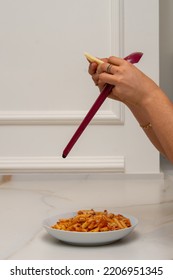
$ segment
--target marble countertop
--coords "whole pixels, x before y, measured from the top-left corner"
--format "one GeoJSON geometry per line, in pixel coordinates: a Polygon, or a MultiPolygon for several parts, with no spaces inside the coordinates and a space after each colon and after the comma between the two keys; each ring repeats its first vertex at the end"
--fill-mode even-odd
{"type": "Polygon", "coordinates": [[[117,196],[117,188],[109,190],[109,188],[100,189],[96,181],[94,186],[89,185],[87,189],[85,184],[75,184],[75,180],[66,179],[66,183],[62,180],[57,181],[54,177],[50,179],[51,177],[40,179],[31,175],[29,176],[20,178],[15,180],[10,176],[5,176],[1,178],[0,187],[0,219],[1,223],[0,230],[0,260],[6,260],[31,259],[35,260],[40,259],[60,260],[79,259],[83,260],[88,259],[115,259],[126,259],[173,259],[173,202],[169,201],[151,204],[125,205],[122,203],[114,205],[112,198],[117,196]],[[66,212],[81,209],[93,208],[93,206],[105,208],[134,216],[139,220],[139,224],[132,233],[125,238],[109,245],[89,247],[69,245],[59,241],[48,235],[42,225],[42,221],[46,218],[61,212],[66,212]]]}

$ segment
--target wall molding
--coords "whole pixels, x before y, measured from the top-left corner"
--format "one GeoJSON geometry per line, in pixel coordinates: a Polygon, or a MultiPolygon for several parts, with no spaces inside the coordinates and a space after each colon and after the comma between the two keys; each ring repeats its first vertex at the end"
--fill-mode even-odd
{"type": "Polygon", "coordinates": [[[105,156],[103,157],[69,157],[65,159],[58,157],[0,157],[0,174],[28,173],[46,173],[44,172],[51,173],[65,173],[69,172],[76,173],[74,172],[81,173],[87,173],[85,172],[94,173],[100,172],[103,173],[125,173],[125,163],[124,156],[105,156]]]}
{"type": "Polygon", "coordinates": [[[124,0],[116,0],[118,1],[112,0],[111,3],[111,40],[111,54],[114,55],[121,57],[124,57],[124,0]],[[117,36],[114,35],[116,34],[117,36]],[[115,52],[116,50],[116,54],[115,52]]]}
{"type": "MultiPolygon", "coordinates": [[[[87,111],[75,111],[69,110],[71,111],[3,111],[5,112],[0,111],[0,125],[58,125],[63,125],[80,124],[83,119],[87,113],[87,111]]],[[[119,102],[115,105],[111,103],[110,110],[101,111],[96,114],[92,120],[90,124],[99,125],[108,125],[113,124],[120,125],[124,124],[124,107],[119,102]]]]}
{"type": "MultiPolygon", "coordinates": [[[[44,111],[40,110],[36,111],[31,110],[25,111],[18,111],[2,110],[0,113],[0,125],[57,125],[62,125],[79,124],[83,119],[87,113],[87,111],[76,111],[72,110],[68,111],[44,111]]],[[[124,41],[124,24],[123,20],[124,8],[123,0],[110,0],[110,24],[111,32],[110,53],[123,57],[124,41]]],[[[110,124],[120,125],[124,124],[124,105],[119,102],[108,100],[108,110],[100,110],[95,116],[91,122],[91,124],[98,125],[112,125],[110,124]]]]}

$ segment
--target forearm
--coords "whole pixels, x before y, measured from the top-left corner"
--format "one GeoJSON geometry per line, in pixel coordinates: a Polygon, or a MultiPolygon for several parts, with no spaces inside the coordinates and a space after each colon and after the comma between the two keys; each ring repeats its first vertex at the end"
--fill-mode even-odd
{"type": "Polygon", "coordinates": [[[145,100],[140,104],[139,109],[141,109],[141,107],[144,114],[152,125],[152,130],[155,136],[158,140],[167,158],[172,162],[173,162],[173,104],[161,90],[161,89],[156,90],[151,96],[145,100]]]}
{"type": "Polygon", "coordinates": [[[153,129],[151,122],[151,120],[147,114],[140,108],[140,110],[137,106],[130,104],[126,103],[127,106],[130,110],[143,130],[144,132],[151,142],[161,154],[166,156],[166,154],[158,138],[153,129]],[[148,124],[151,124],[151,126],[148,126],[148,124]]]}

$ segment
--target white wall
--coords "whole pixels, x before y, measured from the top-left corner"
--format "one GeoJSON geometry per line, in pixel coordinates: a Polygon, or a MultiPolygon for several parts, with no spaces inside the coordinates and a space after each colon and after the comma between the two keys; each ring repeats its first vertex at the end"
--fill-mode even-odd
{"type": "Polygon", "coordinates": [[[130,113],[126,108],[117,102],[107,100],[90,125],[76,144],[67,159],[62,159],[61,155],[65,146],[92,104],[98,95],[98,90],[93,84],[88,74],[88,64],[83,55],[85,51],[100,57],[115,55],[123,57],[134,51],[141,51],[145,54],[138,66],[159,83],[159,12],[157,0],[79,0],[65,0],[61,1],[53,0],[15,0],[0,1],[0,92],[1,96],[0,109],[0,167],[1,173],[31,172],[117,172],[139,174],[143,173],[160,174],[159,154],[145,137],[143,132],[130,113]]]}

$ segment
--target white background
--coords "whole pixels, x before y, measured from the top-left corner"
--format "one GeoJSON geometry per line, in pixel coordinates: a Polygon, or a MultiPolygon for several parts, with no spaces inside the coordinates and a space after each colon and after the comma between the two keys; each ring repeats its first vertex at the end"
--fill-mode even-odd
{"type": "Polygon", "coordinates": [[[159,9],[157,0],[120,0],[76,0],[72,1],[44,0],[10,0],[4,1],[0,0],[0,93],[1,97],[0,106],[0,167],[1,173],[27,172],[89,172],[96,171],[117,172],[139,174],[160,174],[159,154],[148,140],[130,112],[119,103],[107,100],[97,115],[76,144],[67,159],[62,159],[61,154],[67,143],[98,95],[98,90],[93,84],[88,74],[88,64],[83,54],[86,51],[98,57],[103,57],[114,55],[123,57],[134,51],[141,51],[145,54],[137,66],[159,83],[159,9]]]}

